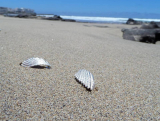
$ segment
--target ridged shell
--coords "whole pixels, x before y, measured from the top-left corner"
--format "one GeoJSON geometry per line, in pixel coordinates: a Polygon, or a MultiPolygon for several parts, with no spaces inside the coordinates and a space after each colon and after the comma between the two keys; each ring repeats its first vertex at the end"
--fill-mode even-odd
{"type": "Polygon", "coordinates": [[[80,70],[75,74],[75,78],[81,83],[88,89],[92,90],[94,87],[94,78],[92,74],[88,71],[84,69],[81,70],[80,70]]]}
{"type": "Polygon", "coordinates": [[[50,64],[48,62],[41,58],[35,57],[37,58],[30,58],[26,60],[19,64],[22,66],[27,67],[37,67],[35,66],[43,67],[50,68],[50,64]]]}

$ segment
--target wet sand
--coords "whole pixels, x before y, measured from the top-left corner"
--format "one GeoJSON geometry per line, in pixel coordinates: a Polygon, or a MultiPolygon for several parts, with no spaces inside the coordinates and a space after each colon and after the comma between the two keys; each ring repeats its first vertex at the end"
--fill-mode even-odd
{"type": "Polygon", "coordinates": [[[0,82],[0,119],[3,120],[55,120],[160,120],[160,45],[136,42],[122,39],[121,28],[131,28],[136,26],[117,24],[76,23],[68,22],[27,19],[11,18],[0,16],[0,82]],[[89,71],[93,74],[95,81],[95,89],[89,93],[83,86],[76,81],[74,75],[79,69],[85,69],[89,71]],[[38,57],[43,58],[51,64],[52,68],[50,69],[44,69],[26,68],[19,65],[19,63],[31,57],[38,57]]]}

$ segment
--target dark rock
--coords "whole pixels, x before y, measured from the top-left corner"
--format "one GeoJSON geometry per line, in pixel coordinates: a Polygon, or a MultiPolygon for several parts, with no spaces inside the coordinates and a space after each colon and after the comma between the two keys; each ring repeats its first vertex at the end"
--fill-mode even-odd
{"type": "Polygon", "coordinates": [[[122,29],[123,35],[123,39],[125,39],[129,40],[142,42],[153,43],[154,43],[155,45],[156,41],[160,41],[160,29],[122,29]]]}
{"type": "Polygon", "coordinates": [[[160,28],[160,22],[155,22],[159,28],[160,28]]]}
{"type": "Polygon", "coordinates": [[[56,15],[52,16],[54,17],[46,17],[42,19],[51,20],[62,20],[62,18],[60,16],[56,15]]]}
{"type": "Polygon", "coordinates": [[[160,28],[156,22],[151,22],[148,24],[144,24],[139,28],[144,29],[155,29],[160,28]]]}
{"type": "Polygon", "coordinates": [[[133,35],[142,35],[143,36],[148,35],[152,35],[158,32],[160,32],[160,29],[122,29],[123,31],[123,33],[133,35]]]}
{"type": "Polygon", "coordinates": [[[147,36],[142,37],[144,36],[140,37],[139,41],[142,42],[148,43],[152,43],[155,44],[156,42],[156,41],[155,37],[147,36]]]}
{"type": "Polygon", "coordinates": [[[160,27],[160,22],[157,22],[151,21],[150,24],[155,24],[159,29],[160,27]]]}
{"type": "Polygon", "coordinates": [[[126,23],[127,24],[134,24],[135,22],[135,20],[134,20],[130,18],[129,18],[126,23]]]}
{"type": "Polygon", "coordinates": [[[50,20],[60,20],[57,18],[52,17],[48,17],[43,19],[50,20]]]}
{"type": "Polygon", "coordinates": [[[61,20],[62,18],[60,16],[56,15],[55,14],[53,18],[61,20]]]}
{"type": "Polygon", "coordinates": [[[156,32],[155,35],[155,39],[158,41],[160,41],[160,32],[156,32]]]}
{"type": "Polygon", "coordinates": [[[129,18],[126,23],[126,24],[133,25],[140,25],[144,22],[140,21],[137,21],[131,18],[129,18]]]}
{"type": "Polygon", "coordinates": [[[76,22],[76,20],[72,19],[62,19],[62,21],[71,22],[76,22]]]}

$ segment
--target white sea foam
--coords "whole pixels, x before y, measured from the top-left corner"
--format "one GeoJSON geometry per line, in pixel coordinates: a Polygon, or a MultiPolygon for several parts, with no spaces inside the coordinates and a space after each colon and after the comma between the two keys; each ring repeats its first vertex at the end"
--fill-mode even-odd
{"type": "Polygon", "coordinates": [[[93,17],[79,16],[63,16],[63,15],[60,17],[67,19],[73,19],[79,21],[94,22],[113,22],[124,23],[129,19],[127,18],[120,18],[106,17],[93,17]]]}
{"type": "MultiPolygon", "coordinates": [[[[67,19],[73,19],[77,21],[84,22],[102,22],[106,23],[104,22],[109,23],[127,23],[125,22],[129,19],[127,18],[122,18],[108,17],[95,17],[81,16],[68,16],[60,15],[62,18],[67,19]]],[[[135,20],[147,22],[155,21],[156,22],[160,22],[160,19],[147,19],[133,18],[135,20]]],[[[55,15],[49,15],[45,14],[47,15],[37,15],[39,16],[52,17],[55,15]]]]}
{"type": "Polygon", "coordinates": [[[151,22],[151,21],[160,22],[160,19],[144,19],[134,18],[134,20],[140,21],[151,22]]]}
{"type": "MultiPolygon", "coordinates": [[[[129,19],[127,18],[121,18],[107,17],[92,17],[78,16],[63,16],[63,15],[60,17],[67,19],[74,19],[78,21],[86,21],[101,22],[112,22],[116,23],[114,22],[119,23],[127,23],[125,22],[129,19]]],[[[160,19],[147,19],[133,18],[135,20],[147,22],[153,21],[160,22],[160,19]]]]}

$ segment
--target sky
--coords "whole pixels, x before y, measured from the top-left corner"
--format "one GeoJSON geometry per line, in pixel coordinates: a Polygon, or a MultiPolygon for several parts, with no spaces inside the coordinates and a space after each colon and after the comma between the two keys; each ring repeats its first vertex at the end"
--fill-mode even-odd
{"type": "Polygon", "coordinates": [[[152,18],[160,18],[160,0],[0,0],[0,7],[19,8],[29,8],[35,10],[36,13],[41,14],[47,14],[66,15],[72,15],[91,16],[96,16],[115,17],[127,17],[152,18]]]}

